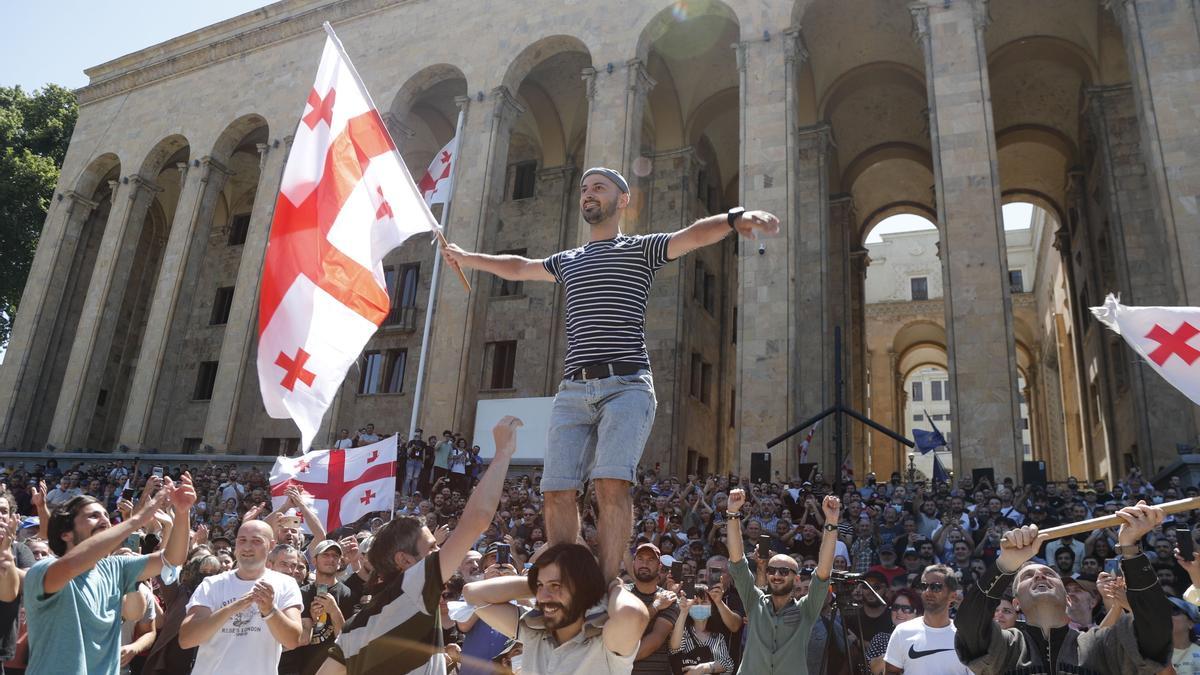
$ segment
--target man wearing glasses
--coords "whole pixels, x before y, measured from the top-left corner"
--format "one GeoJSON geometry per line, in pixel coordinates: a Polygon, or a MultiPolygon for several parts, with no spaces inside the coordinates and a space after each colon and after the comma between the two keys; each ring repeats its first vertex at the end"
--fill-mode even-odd
{"type": "Polygon", "coordinates": [[[958,581],[953,571],[946,565],[934,565],[926,568],[922,575],[922,581],[915,586],[920,593],[925,613],[921,617],[905,620],[894,628],[889,639],[885,657],[886,673],[904,673],[910,675],[969,675],[969,669],[960,662],[955,651],[955,627],[949,616],[951,601],[958,589],[958,581]]]}
{"type": "Polygon", "coordinates": [[[834,495],[826,496],[822,505],[825,521],[818,560],[808,595],[798,599],[793,598],[799,566],[793,558],[782,554],[773,556],[767,563],[767,593],[757,587],[745,557],[741,528],[741,510],[746,500],[745,491],[735,488],[729,493],[726,517],[728,522],[729,569],[739,594],[744,601],[749,622],[739,674],[759,674],[783,673],[807,675],[807,657],[809,638],[828,593],[841,508],[840,500],[834,495]]]}

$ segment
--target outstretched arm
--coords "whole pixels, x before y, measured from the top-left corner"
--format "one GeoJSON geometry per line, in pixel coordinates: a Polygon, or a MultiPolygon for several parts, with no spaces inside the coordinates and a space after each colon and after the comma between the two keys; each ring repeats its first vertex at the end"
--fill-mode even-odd
{"type": "Polygon", "coordinates": [[[831,494],[825,496],[822,505],[822,510],[825,521],[824,527],[831,525],[835,526],[833,530],[823,530],[822,538],[818,556],[818,563],[813,575],[818,579],[825,581],[831,577],[833,559],[835,555],[838,530],[836,528],[840,516],[841,504],[839,498],[831,494]]]}
{"type": "Polygon", "coordinates": [[[519,281],[555,281],[554,277],[544,268],[542,260],[526,258],[522,256],[509,254],[495,255],[468,252],[454,244],[449,244],[441,249],[446,263],[453,268],[460,271],[464,267],[482,270],[508,280],[519,281]]]}
{"type": "MultiPolygon", "coordinates": [[[[698,220],[691,225],[673,234],[668,245],[667,257],[673,260],[693,250],[719,242],[731,232],[727,214],[720,214],[698,220]]],[[[756,238],[759,233],[771,235],[779,232],[779,221],[777,217],[765,211],[747,211],[735,220],[734,229],[745,238],[756,238]]]]}

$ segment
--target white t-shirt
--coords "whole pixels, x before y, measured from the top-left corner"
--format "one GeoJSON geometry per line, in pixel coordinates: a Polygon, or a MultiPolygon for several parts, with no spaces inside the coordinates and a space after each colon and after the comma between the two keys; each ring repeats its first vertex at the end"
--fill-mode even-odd
{"type": "Polygon", "coordinates": [[[1172,664],[1177,675],[1200,675],[1200,646],[1193,644],[1183,649],[1173,649],[1172,660],[1172,664]]]}
{"type": "Polygon", "coordinates": [[[943,628],[933,628],[926,625],[922,616],[900,623],[892,632],[885,657],[887,663],[903,670],[906,675],[970,675],[969,669],[959,661],[954,648],[955,627],[953,623],[943,628]]]}
{"type": "MultiPolygon", "coordinates": [[[[200,645],[196,657],[193,675],[236,673],[240,675],[275,675],[283,649],[271,633],[256,604],[252,605],[231,617],[210,640],[200,645]]],[[[237,577],[236,569],[205,578],[191,597],[186,609],[199,606],[215,611],[234,602],[251,591],[258,580],[244,580],[237,577]]],[[[275,608],[280,611],[292,607],[301,608],[302,600],[298,585],[292,577],[270,570],[265,570],[261,579],[271,584],[274,589],[275,608]]]]}

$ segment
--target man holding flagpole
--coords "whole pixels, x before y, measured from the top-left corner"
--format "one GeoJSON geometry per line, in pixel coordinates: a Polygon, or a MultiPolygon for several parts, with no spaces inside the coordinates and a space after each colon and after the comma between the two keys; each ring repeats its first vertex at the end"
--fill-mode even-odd
{"type": "Polygon", "coordinates": [[[628,182],[617,170],[597,166],[584,172],[580,186],[580,211],[591,230],[587,244],[540,259],[468,252],[451,243],[442,249],[448,265],[484,270],[508,280],[557,282],[565,285],[567,346],[564,374],[553,405],[542,486],[545,496],[548,544],[576,542],[581,529],[576,500],[586,481],[593,480],[599,504],[600,567],[607,578],[616,577],[632,525],[630,486],[654,420],[656,400],[644,330],[647,299],[655,273],[660,267],[694,249],[719,242],[734,231],[748,238],[777,233],[780,221],[771,213],[735,208],[724,214],[704,218],[677,232],[628,235],[621,233],[621,220],[630,200],[628,182]]]}

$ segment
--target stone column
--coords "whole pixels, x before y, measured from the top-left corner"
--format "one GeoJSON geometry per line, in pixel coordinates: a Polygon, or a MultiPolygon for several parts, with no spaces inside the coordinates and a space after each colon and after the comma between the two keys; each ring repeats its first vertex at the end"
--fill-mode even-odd
{"type": "Polygon", "coordinates": [[[276,139],[269,145],[259,143],[260,173],[246,238],[239,263],[229,318],[224,330],[217,370],[202,437],[202,444],[212,446],[216,452],[229,452],[244,380],[249,370],[256,368],[251,348],[257,339],[257,316],[261,278],[267,244],[283,171],[292,141],[291,135],[282,140],[276,139]]]}
{"type": "MultiPolygon", "coordinates": [[[[755,245],[740,245],[738,258],[737,321],[737,447],[730,457],[735,471],[748,472],[751,452],[764,451],[766,442],[797,422],[798,392],[804,389],[797,363],[796,320],[802,313],[793,276],[799,261],[802,233],[796,206],[801,198],[809,202],[821,196],[813,189],[797,194],[796,73],[806,55],[800,44],[798,31],[788,30],[769,42],[754,38],[736,45],[739,71],[740,121],[740,199],[747,208],[767,210],[781,217],[781,235],[766,242],[766,253],[760,256],[755,245]]],[[[777,447],[773,467],[790,476],[796,461],[789,449],[797,440],[777,447]]]]}
{"type": "Polygon", "coordinates": [[[983,0],[923,0],[910,6],[918,40],[924,51],[943,272],[955,476],[969,475],[972,467],[995,467],[997,475],[1016,475],[1021,447],[1015,351],[999,184],[998,167],[984,37],[988,8],[983,0]]]}
{"type": "Polygon", "coordinates": [[[69,278],[82,227],[91,213],[99,204],[69,190],[57,194],[51,203],[22,295],[20,310],[13,325],[4,362],[0,369],[0,445],[26,450],[38,450],[42,448],[25,447],[25,432],[34,413],[34,399],[37,395],[40,372],[44,366],[52,332],[69,278]]]}
{"type": "MultiPolygon", "coordinates": [[[[866,248],[850,248],[848,259],[848,293],[849,317],[844,331],[845,349],[851,356],[846,376],[846,398],[849,405],[863,414],[867,414],[867,354],[865,308],[865,283],[867,270],[870,260],[866,248]]],[[[867,468],[866,440],[870,429],[857,421],[852,423],[851,444],[864,460],[859,466],[867,468]]],[[[871,468],[883,482],[887,476],[878,472],[872,461],[871,468]]]]}
{"type": "Polygon", "coordinates": [[[1200,223],[1200,109],[1200,5],[1193,0],[1106,0],[1122,28],[1137,105],[1146,168],[1154,193],[1155,210],[1170,242],[1161,259],[1171,261],[1173,284],[1179,288],[1179,304],[1189,306],[1200,304],[1200,223]]]}
{"type": "Polygon", "coordinates": [[[231,170],[210,156],[198,160],[199,166],[189,171],[186,164],[181,166],[183,184],[169,233],[152,299],[119,436],[120,443],[136,449],[143,445],[151,410],[157,401],[158,385],[181,292],[190,267],[193,284],[197,266],[191,259],[193,255],[202,254],[212,220],[214,204],[231,170]]]}
{"type": "MultiPolygon", "coordinates": [[[[577,174],[576,168],[571,163],[562,166],[545,168],[539,172],[538,180],[548,185],[545,192],[552,193],[556,190],[560,192],[558,247],[554,250],[564,250],[574,245],[576,228],[571,216],[574,212],[572,206],[575,179],[577,174]]],[[[565,301],[565,293],[561,286],[555,285],[552,300],[550,305],[551,329],[546,351],[543,396],[554,396],[561,378],[562,366],[565,355],[565,326],[563,314],[563,305],[565,301]]]]}
{"type": "Polygon", "coordinates": [[[99,380],[103,372],[115,325],[111,312],[117,311],[124,295],[138,242],[150,203],[162,189],[136,173],[122,179],[113,193],[113,207],[106,224],[69,357],[64,382],[71,384],[62,388],[55,409],[48,442],[67,450],[79,446],[88,433],[88,422],[93,412],[99,380]]]}
{"type": "MultiPolygon", "coordinates": [[[[603,166],[618,169],[631,185],[631,204],[626,216],[626,232],[639,232],[644,212],[644,201],[635,186],[640,182],[632,164],[641,154],[641,129],[648,93],[656,83],[648,74],[643,61],[632,59],[619,66],[610,64],[599,69],[585,68],[582,73],[588,105],[588,115],[584,155],[584,169],[596,166],[603,166]]],[[[580,219],[576,239],[571,245],[579,245],[587,241],[590,227],[580,219]]]]}
{"type": "MultiPolygon", "coordinates": [[[[443,265],[431,331],[425,387],[418,424],[425,428],[470,430],[466,425],[474,418],[474,397],[467,391],[478,388],[480,372],[477,366],[482,356],[482,345],[476,345],[473,333],[478,303],[487,301],[487,294],[480,289],[490,282],[490,275],[464,269],[475,290],[469,297],[455,272],[443,265]],[[473,360],[472,351],[480,352],[473,360]]],[[[458,99],[461,106],[467,106],[460,148],[463,161],[457,169],[455,191],[450,210],[446,238],[468,250],[479,251],[484,244],[486,228],[495,226],[497,206],[503,198],[508,149],[513,124],[524,109],[506,87],[499,86],[481,100],[458,99]]]]}

